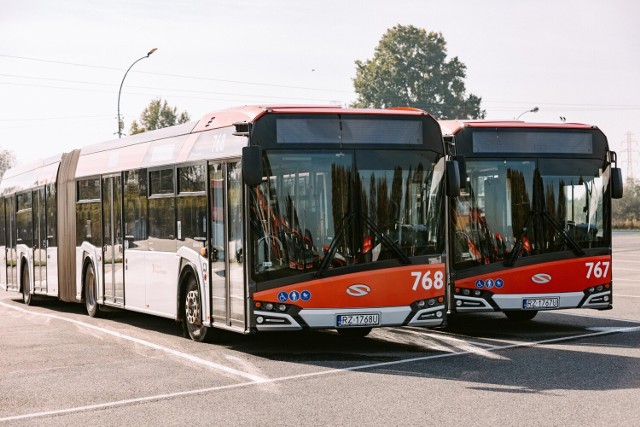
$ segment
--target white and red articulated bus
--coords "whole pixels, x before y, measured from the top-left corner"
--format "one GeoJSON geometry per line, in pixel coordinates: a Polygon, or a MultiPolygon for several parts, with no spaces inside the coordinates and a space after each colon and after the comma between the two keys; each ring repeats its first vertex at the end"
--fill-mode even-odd
{"type": "Polygon", "coordinates": [[[0,282],[5,289],[21,292],[27,305],[44,296],[71,302],[84,302],[90,316],[99,315],[103,307],[115,307],[176,319],[192,339],[202,341],[218,328],[245,333],[280,330],[333,329],[346,336],[365,336],[373,327],[397,325],[440,326],[445,318],[447,196],[456,195],[457,163],[448,161],[439,124],[427,112],[409,109],[351,109],[322,106],[247,106],[212,112],[197,121],[87,146],[31,165],[8,169],[0,184],[0,282]]]}

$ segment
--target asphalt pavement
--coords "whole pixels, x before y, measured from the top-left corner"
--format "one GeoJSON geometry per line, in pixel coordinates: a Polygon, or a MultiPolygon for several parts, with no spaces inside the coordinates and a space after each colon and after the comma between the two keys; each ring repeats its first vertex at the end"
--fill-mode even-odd
{"type": "Polygon", "coordinates": [[[614,309],[609,311],[575,310],[541,312],[532,322],[512,323],[499,313],[462,315],[452,318],[447,329],[433,330],[409,327],[375,329],[365,340],[348,340],[331,331],[300,333],[264,333],[249,337],[224,333],[213,343],[197,343],[184,338],[173,321],[130,312],[114,311],[101,318],[88,318],[82,305],[48,300],[26,307],[17,293],[0,291],[0,425],[84,426],[88,425],[258,425],[262,426],[317,425],[371,426],[390,425],[526,425],[562,426],[638,425],[640,412],[640,233],[616,233],[614,237],[614,309]]]}

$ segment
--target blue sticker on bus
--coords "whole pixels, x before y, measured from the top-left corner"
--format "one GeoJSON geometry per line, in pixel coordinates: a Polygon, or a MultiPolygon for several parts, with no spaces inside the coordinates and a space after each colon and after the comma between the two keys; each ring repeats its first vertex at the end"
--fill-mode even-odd
{"type": "Polygon", "coordinates": [[[496,288],[502,288],[504,284],[504,282],[503,280],[499,278],[500,279],[496,279],[495,284],[496,288]]]}
{"type": "Polygon", "coordinates": [[[306,290],[303,290],[301,293],[301,298],[303,301],[307,301],[311,299],[311,295],[310,291],[306,290]]]}
{"type": "Polygon", "coordinates": [[[493,279],[487,279],[485,283],[486,288],[489,289],[493,288],[494,284],[494,283],[493,279]]]}
{"type": "Polygon", "coordinates": [[[279,292],[278,296],[278,300],[283,303],[287,301],[288,299],[288,295],[286,292],[282,291],[283,292],[279,292]]]}
{"type": "Polygon", "coordinates": [[[478,280],[477,280],[475,284],[477,288],[483,288],[484,286],[484,281],[480,279],[478,280]]]}
{"type": "Polygon", "coordinates": [[[299,300],[300,298],[300,294],[298,291],[294,290],[289,293],[289,299],[293,302],[295,302],[299,300]]]}

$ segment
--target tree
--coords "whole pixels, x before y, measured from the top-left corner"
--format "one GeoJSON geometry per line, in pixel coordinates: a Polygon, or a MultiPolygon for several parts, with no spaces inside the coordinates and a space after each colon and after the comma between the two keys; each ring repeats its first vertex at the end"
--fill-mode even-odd
{"type": "Polygon", "coordinates": [[[407,26],[399,25],[388,30],[383,36],[375,50],[374,58],[364,62],[356,60],[356,76],[353,81],[358,98],[351,106],[380,108],[408,106],[424,109],[439,119],[452,118],[474,119],[485,117],[486,111],[480,108],[481,98],[472,94],[466,95],[465,85],[463,80],[466,76],[466,66],[456,57],[446,61],[447,52],[445,39],[441,33],[429,32],[411,25],[407,26]]]}
{"type": "Polygon", "coordinates": [[[0,149],[0,179],[6,170],[14,166],[15,162],[15,156],[13,152],[6,149],[0,149]]]}
{"type": "Polygon", "coordinates": [[[160,98],[152,100],[148,106],[144,109],[139,118],[140,124],[134,120],[131,125],[130,130],[131,135],[188,122],[190,118],[189,114],[185,111],[178,115],[176,106],[172,108],[168,105],[167,100],[163,101],[160,98]]]}

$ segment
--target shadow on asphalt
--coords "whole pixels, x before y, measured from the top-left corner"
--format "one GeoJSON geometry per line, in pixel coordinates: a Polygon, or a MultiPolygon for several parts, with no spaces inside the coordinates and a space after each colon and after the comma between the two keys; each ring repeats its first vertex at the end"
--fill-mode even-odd
{"type": "MultiPolygon", "coordinates": [[[[527,343],[589,334],[593,332],[594,324],[601,329],[630,327],[634,324],[605,319],[555,315],[551,312],[545,312],[528,322],[511,322],[500,313],[458,315],[451,317],[446,328],[431,330],[425,328],[405,327],[374,329],[368,337],[361,339],[349,339],[339,335],[334,331],[266,332],[247,336],[218,330],[212,343],[196,344],[200,346],[210,346],[211,351],[221,347],[274,361],[311,365],[331,369],[360,369],[373,373],[469,381],[469,389],[515,393],[554,393],[554,390],[577,390],[640,389],[640,375],[637,358],[593,352],[594,347],[633,349],[640,347],[640,334],[636,333],[606,335],[587,339],[563,340],[559,342],[531,347],[527,343]]],[[[111,321],[172,336],[181,336],[181,329],[174,320],[117,309],[109,309],[100,316],[111,321]]],[[[54,299],[39,299],[35,305],[52,312],[87,316],[83,304],[64,303],[54,299]]],[[[14,298],[15,303],[22,304],[20,298],[14,298]]]]}

